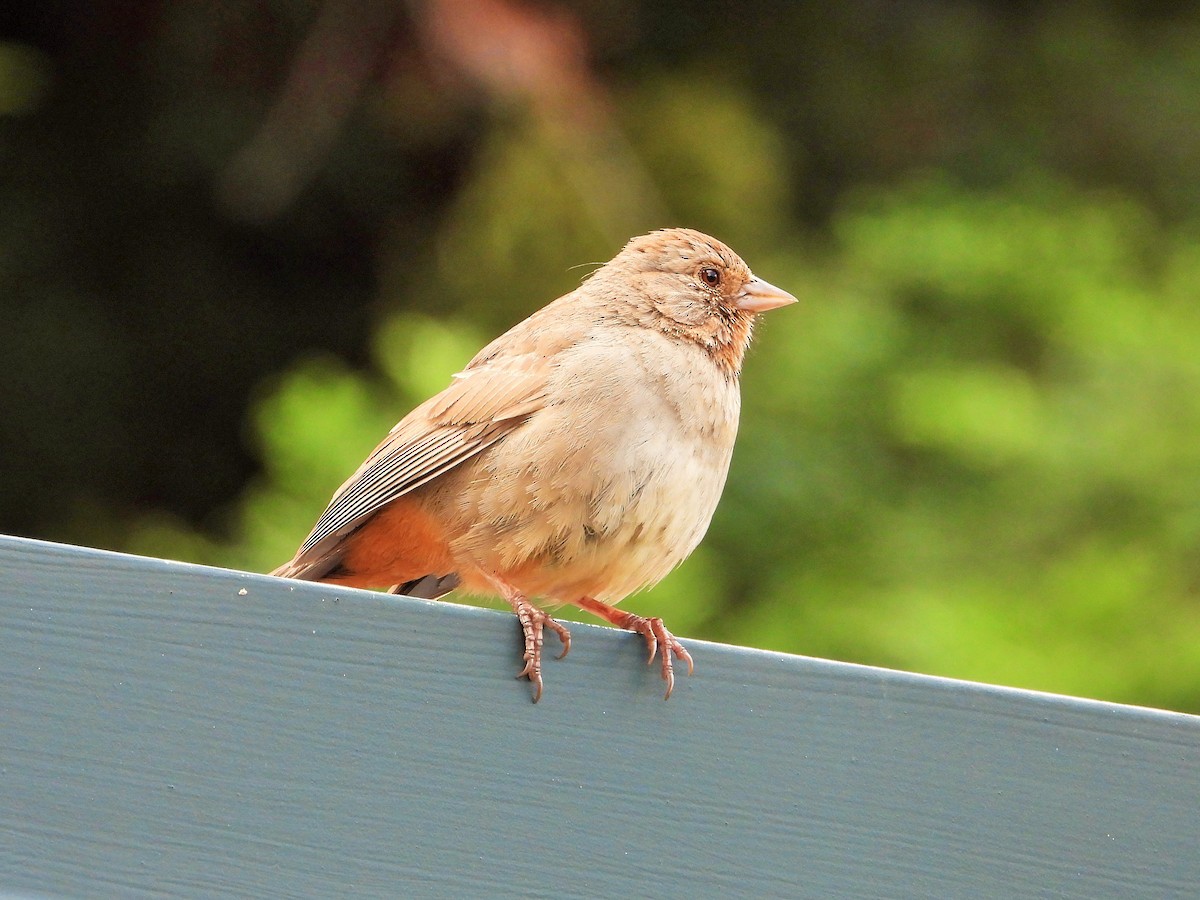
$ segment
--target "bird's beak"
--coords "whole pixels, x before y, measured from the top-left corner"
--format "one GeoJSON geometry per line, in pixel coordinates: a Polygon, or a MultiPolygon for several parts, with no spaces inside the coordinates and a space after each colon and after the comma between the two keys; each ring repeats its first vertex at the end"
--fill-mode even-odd
{"type": "Polygon", "coordinates": [[[741,310],[752,313],[759,313],[797,302],[797,298],[786,292],[757,277],[752,277],[735,298],[735,307],[741,310]]]}

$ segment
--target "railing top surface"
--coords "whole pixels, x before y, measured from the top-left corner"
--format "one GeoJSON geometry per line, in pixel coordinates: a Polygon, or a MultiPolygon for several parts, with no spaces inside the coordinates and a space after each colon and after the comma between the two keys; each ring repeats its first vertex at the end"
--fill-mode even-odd
{"type": "Polygon", "coordinates": [[[533,706],[525,683],[514,680],[519,647],[513,618],[494,612],[20,539],[0,541],[0,890],[54,896],[167,894],[241,896],[888,896],[1188,896],[1200,877],[1200,718],[692,641],[698,671],[665,703],[639,637],[581,624],[568,659],[547,662],[546,697],[533,706]]]}

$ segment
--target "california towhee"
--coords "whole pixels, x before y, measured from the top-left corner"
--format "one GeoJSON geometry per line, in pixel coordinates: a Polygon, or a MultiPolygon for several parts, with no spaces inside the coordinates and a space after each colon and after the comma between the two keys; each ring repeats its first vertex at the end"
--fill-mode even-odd
{"type": "Polygon", "coordinates": [[[739,374],[756,314],[795,302],[795,297],[755,277],[739,257],[721,242],[695,231],[671,228],[635,238],[577,289],[548,305],[486,346],[444,390],[405,416],[337,493],[293,559],[272,574],[359,587],[390,587],[391,592],[434,599],[456,588],[504,596],[518,617],[525,638],[524,667],[536,703],[542,692],[541,658],[544,628],[555,631],[568,653],[570,632],[531,602],[569,603],[646,638],[651,663],[659,652],[667,698],[673,690],[672,654],[693,669],[691,656],[658,619],[619,611],[613,604],[664,577],[697,546],[709,524],[725,482],[738,426],[739,374]]]}

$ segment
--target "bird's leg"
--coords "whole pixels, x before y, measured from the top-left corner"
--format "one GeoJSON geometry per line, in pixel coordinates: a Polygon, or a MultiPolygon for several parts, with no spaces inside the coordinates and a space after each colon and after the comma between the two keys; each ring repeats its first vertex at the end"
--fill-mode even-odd
{"type": "Polygon", "coordinates": [[[694,670],[693,660],[689,653],[665,627],[662,619],[657,617],[644,617],[620,610],[615,607],[588,597],[571,602],[576,606],[601,618],[619,628],[630,630],[643,636],[649,650],[648,664],[653,663],[656,653],[660,655],[662,677],[667,685],[664,699],[669,699],[674,687],[672,656],[686,662],[689,676],[694,670]]]}
{"type": "Polygon", "coordinates": [[[515,677],[528,679],[533,686],[533,702],[539,702],[543,689],[541,666],[544,628],[548,628],[556,633],[564,648],[557,658],[564,658],[570,650],[571,638],[568,629],[530,602],[523,593],[500,579],[493,577],[489,579],[513,609],[521,626],[525,647],[523,657],[526,666],[515,677]]]}

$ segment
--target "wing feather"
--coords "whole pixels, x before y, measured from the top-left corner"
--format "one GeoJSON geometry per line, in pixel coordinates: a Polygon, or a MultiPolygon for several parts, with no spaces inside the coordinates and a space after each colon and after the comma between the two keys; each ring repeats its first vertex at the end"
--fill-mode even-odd
{"type": "Polygon", "coordinates": [[[506,360],[502,367],[494,363],[466,370],[451,385],[402,419],[355,473],[337,490],[330,504],[300,548],[291,566],[328,556],[337,540],[352,531],[385,505],[440,476],[498,442],[545,404],[549,368],[545,356],[529,354],[506,360]]]}

